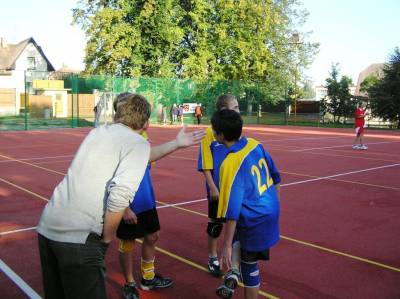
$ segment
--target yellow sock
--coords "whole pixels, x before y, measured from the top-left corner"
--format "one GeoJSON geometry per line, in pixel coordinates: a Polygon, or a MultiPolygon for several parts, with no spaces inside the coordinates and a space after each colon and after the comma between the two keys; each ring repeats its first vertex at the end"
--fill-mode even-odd
{"type": "Polygon", "coordinates": [[[148,261],[141,259],[141,271],[143,279],[147,280],[151,280],[153,279],[155,275],[154,270],[154,259],[150,261],[148,261]]]}
{"type": "Polygon", "coordinates": [[[132,251],[134,248],[135,240],[120,240],[119,247],[119,252],[124,253],[132,251]]]}

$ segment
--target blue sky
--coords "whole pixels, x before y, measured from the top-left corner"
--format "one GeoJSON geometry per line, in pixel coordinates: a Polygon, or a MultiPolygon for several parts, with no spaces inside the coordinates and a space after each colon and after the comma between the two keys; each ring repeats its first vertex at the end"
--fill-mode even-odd
{"type": "MultiPolygon", "coordinates": [[[[320,42],[320,50],[309,70],[305,73],[316,85],[323,84],[328,75],[332,63],[339,63],[340,74],[350,76],[356,84],[358,73],[372,63],[386,62],[390,54],[396,46],[400,46],[400,19],[397,15],[400,11],[400,0],[302,0],[303,5],[309,12],[309,17],[301,31],[313,31],[306,41],[320,42]]],[[[0,36],[12,43],[18,42],[29,37],[33,37],[43,50],[56,69],[65,64],[73,68],[82,69],[85,43],[85,36],[78,26],[71,26],[72,16],[71,9],[76,6],[77,0],[0,0],[0,36]]]]}

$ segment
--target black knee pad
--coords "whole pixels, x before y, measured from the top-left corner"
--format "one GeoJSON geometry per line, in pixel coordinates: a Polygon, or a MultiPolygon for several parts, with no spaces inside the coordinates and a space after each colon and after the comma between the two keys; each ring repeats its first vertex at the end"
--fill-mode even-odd
{"type": "Polygon", "coordinates": [[[223,226],[223,224],[222,223],[212,222],[208,222],[207,231],[208,235],[213,238],[218,238],[221,233],[223,226]]]}

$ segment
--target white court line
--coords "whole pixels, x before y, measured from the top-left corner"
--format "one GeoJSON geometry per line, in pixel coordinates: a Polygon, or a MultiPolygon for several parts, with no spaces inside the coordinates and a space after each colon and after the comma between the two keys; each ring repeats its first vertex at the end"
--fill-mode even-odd
{"type": "Polygon", "coordinates": [[[0,232],[0,236],[6,235],[9,234],[21,232],[26,231],[33,230],[37,228],[38,227],[30,227],[28,228],[27,228],[15,230],[3,232],[0,232]]]}
{"type": "MultiPolygon", "coordinates": [[[[5,264],[4,264],[0,258],[0,268],[13,282],[31,298],[42,298],[32,289],[15,273],[5,264]]],[[[311,182],[317,181],[325,179],[357,173],[386,168],[400,166],[400,162],[396,164],[394,164],[360,170],[328,176],[307,180],[290,183],[282,184],[281,187],[283,187],[311,182]]],[[[186,205],[192,203],[202,202],[208,200],[205,198],[201,199],[174,204],[170,204],[158,207],[156,208],[158,209],[177,206],[186,205]]],[[[31,228],[22,229],[0,233],[0,236],[3,235],[31,230],[36,229],[36,227],[29,227],[31,228]]]]}
{"type": "Polygon", "coordinates": [[[157,209],[165,208],[168,207],[172,207],[177,206],[184,205],[192,203],[201,202],[207,200],[207,198],[202,198],[204,199],[201,199],[190,201],[174,204],[169,204],[157,207],[157,209]]]}
{"type": "Polygon", "coordinates": [[[289,186],[299,184],[305,183],[322,180],[336,177],[341,176],[358,173],[365,172],[369,171],[374,170],[392,167],[400,166],[400,163],[396,163],[396,164],[387,165],[378,167],[370,168],[362,170],[353,171],[345,173],[341,173],[339,174],[321,177],[312,179],[306,180],[290,183],[285,184],[281,185],[281,187],[285,186],[289,186]]]}
{"type": "MultiPolygon", "coordinates": [[[[326,147],[311,148],[295,150],[292,150],[292,152],[300,152],[312,150],[325,149],[335,148],[346,147],[351,148],[351,145],[347,144],[345,145],[341,145],[326,147]]],[[[386,144],[391,143],[396,143],[400,142],[400,141],[388,141],[386,142],[382,142],[368,143],[368,145],[386,144]]]]}
{"type": "MultiPolygon", "coordinates": [[[[318,140],[335,139],[344,139],[344,136],[339,136],[341,137],[311,137],[297,138],[279,139],[275,139],[270,140],[268,139],[264,141],[266,142],[271,142],[288,141],[306,140],[318,140]]],[[[262,138],[257,138],[260,139],[262,138]]]]}
{"type": "MultiPolygon", "coordinates": [[[[29,158],[17,159],[20,161],[31,161],[47,159],[66,158],[64,157],[72,157],[75,155],[64,155],[62,156],[53,156],[43,157],[33,158],[29,158]]],[[[3,160],[5,161],[0,161],[0,163],[13,162],[15,162],[15,160],[3,160]]]]}
{"type": "Polygon", "coordinates": [[[36,299],[40,299],[43,297],[41,297],[19,276],[10,268],[0,259],[0,268],[17,286],[30,298],[36,299]]]}

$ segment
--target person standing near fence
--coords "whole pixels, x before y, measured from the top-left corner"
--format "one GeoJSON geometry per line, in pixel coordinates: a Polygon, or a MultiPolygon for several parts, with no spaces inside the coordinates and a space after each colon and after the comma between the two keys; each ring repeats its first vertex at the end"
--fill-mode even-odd
{"type": "Polygon", "coordinates": [[[174,103],[172,107],[171,108],[171,124],[174,124],[177,120],[178,112],[178,108],[176,104],[174,103]]]}
{"type": "Polygon", "coordinates": [[[195,116],[197,119],[197,124],[200,125],[202,116],[202,110],[200,104],[196,104],[198,105],[195,108],[195,116]]]}
{"type": "Polygon", "coordinates": [[[366,110],[368,108],[363,108],[363,106],[361,102],[358,105],[358,107],[355,112],[355,131],[356,135],[353,146],[351,147],[354,149],[366,150],[369,148],[364,144],[363,143],[363,138],[365,129],[365,116],[367,115],[366,110]]]}
{"type": "Polygon", "coordinates": [[[139,134],[147,129],[151,110],[150,104],[142,95],[131,94],[118,109],[114,117],[114,123],[93,129],[84,140],[78,150],[65,177],[55,189],[51,198],[43,210],[37,229],[45,298],[106,298],[104,258],[109,244],[113,238],[125,210],[134,196],[144,175],[150,157],[150,144],[139,134]]]}
{"type": "Polygon", "coordinates": [[[182,126],[183,126],[184,122],[184,109],[183,105],[179,105],[178,110],[178,119],[182,126]]]}

